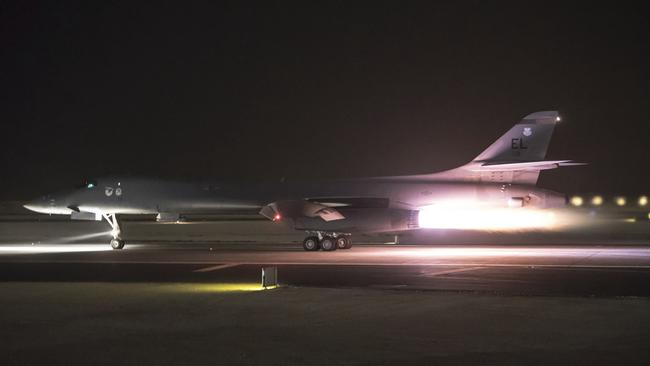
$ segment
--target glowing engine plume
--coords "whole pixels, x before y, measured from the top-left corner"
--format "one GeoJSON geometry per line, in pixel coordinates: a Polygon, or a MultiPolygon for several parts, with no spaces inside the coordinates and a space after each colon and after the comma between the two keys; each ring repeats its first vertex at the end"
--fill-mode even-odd
{"type": "Polygon", "coordinates": [[[520,208],[482,207],[478,205],[464,204],[438,204],[422,207],[419,212],[419,227],[424,228],[451,229],[497,231],[536,230],[545,230],[554,229],[556,225],[556,218],[554,213],[547,210],[520,208]]]}

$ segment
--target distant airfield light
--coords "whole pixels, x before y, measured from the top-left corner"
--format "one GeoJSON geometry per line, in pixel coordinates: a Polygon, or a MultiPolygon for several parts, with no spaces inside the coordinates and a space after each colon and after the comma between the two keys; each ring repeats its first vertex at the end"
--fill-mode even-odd
{"type": "Polygon", "coordinates": [[[278,212],[273,218],[273,221],[277,221],[281,220],[281,216],[278,212]]]}
{"type": "Polygon", "coordinates": [[[648,202],[648,197],[644,195],[645,196],[640,196],[638,200],[638,204],[643,207],[647,206],[648,202]]]}
{"type": "Polygon", "coordinates": [[[582,206],[584,202],[583,198],[579,196],[572,196],[570,200],[571,205],[578,207],[582,206]]]}
{"type": "Polygon", "coordinates": [[[557,116],[555,120],[557,121],[555,122],[561,122],[561,117],[559,116],[557,116]]]}
{"type": "Polygon", "coordinates": [[[602,196],[594,196],[591,201],[592,205],[594,206],[598,206],[602,205],[603,201],[603,200],[602,196]]]}
{"type": "Polygon", "coordinates": [[[619,196],[621,197],[616,197],[615,202],[617,206],[624,206],[626,205],[626,201],[625,197],[619,196]]]}

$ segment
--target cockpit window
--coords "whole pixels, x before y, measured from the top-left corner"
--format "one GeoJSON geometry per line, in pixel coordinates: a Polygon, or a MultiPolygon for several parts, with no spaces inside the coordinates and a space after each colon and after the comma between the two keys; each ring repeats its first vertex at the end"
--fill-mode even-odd
{"type": "Polygon", "coordinates": [[[81,188],[92,189],[96,187],[97,186],[97,182],[94,180],[84,180],[82,184],[77,187],[77,188],[81,188]]]}

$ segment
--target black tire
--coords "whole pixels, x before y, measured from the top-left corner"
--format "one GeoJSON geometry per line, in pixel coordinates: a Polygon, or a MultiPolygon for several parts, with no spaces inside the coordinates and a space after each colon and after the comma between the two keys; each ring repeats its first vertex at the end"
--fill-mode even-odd
{"type": "Polygon", "coordinates": [[[345,236],[340,236],[336,238],[336,245],[337,249],[348,249],[349,241],[349,239],[345,236]]]}
{"type": "Polygon", "coordinates": [[[317,251],[319,248],[319,242],[318,237],[314,236],[310,236],[310,237],[305,238],[303,242],[303,247],[305,251],[317,251]]]}
{"type": "Polygon", "coordinates": [[[346,236],[346,239],[347,243],[345,248],[343,249],[351,249],[352,247],[352,243],[351,238],[350,236],[346,236]]]}
{"type": "Polygon", "coordinates": [[[330,236],[324,236],[321,240],[320,242],[320,246],[323,251],[332,251],[336,250],[337,246],[334,238],[330,236]]]}
{"type": "Polygon", "coordinates": [[[125,241],[120,239],[112,239],[110,243],[112,249],[117,250],[123,249],[125,244],[125,241]]]}

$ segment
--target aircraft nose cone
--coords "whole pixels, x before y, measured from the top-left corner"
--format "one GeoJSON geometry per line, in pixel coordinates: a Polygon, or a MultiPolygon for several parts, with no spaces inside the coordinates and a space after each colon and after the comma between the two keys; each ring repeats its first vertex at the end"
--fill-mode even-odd
{"type": "Polygon", "coordinates": [[[48,197],[41,197],[43,198],[36,199],[28,202],[23,205],[23,207],[31,211],[42,213],[47,213],[47,209],[51,207],[50,206],[54,204],[54,200],[48,197]]]}
{"type": "Polygon", "coordinates": [[[28,204],[24,204],[23,207],[28,210],[35,212],[40,212],[39,208],[40,207],[32,203],[26,203],[28,204]]]}
{"type": "Polygon", "coordinates": [[[31,211],[38,212],[43,209],[43,206],[41,202],[33,201],[31,201],[23,205],[23,207],[31,211]]]}

